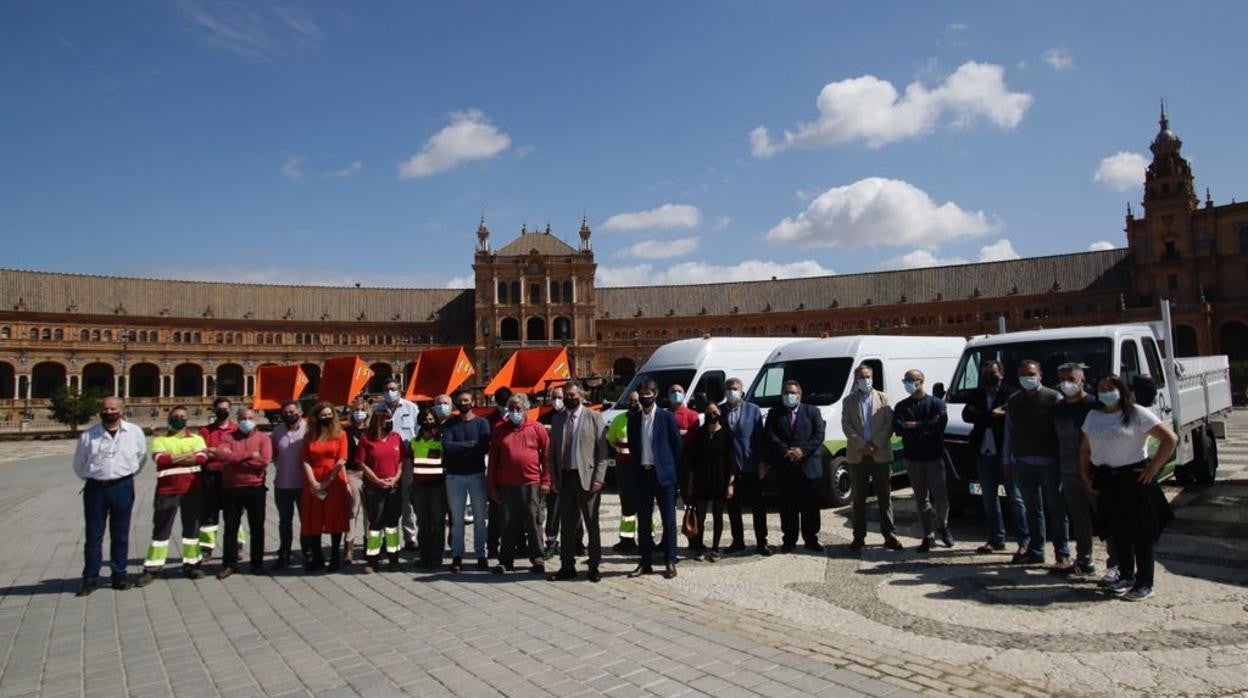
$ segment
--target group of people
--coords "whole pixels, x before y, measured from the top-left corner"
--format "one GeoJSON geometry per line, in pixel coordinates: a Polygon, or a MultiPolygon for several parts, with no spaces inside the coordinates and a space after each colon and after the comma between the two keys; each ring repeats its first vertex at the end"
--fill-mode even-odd
{"type": "MultiPolygon", "coordinates": [[[[193,432],[184,406],[169,410],[167,433],[152,440],[150,454],[156,473],[152,539],[138,584],[143,587],[161,577],[175,516],[181,515],[181,561],[185,575],[195,579],[217,543],[218,514],[225,513],[220,579],[239,572],[243,515],[250,530],[250,572],[264,574],[267,473],[271,463],[279,534],[275,569],[291,566],[294,522],[298,512],[303,569],[335,571],[356,561],[356,538],[362,539],[364,574],[398,566],[403,548],[416,552],[422,569],[440,568],[449,544],[451,573],[464,571],[466,523],[472,523],[475,569],[506,575],[525,557],[530,571],[558,581],[577,578],[577,556],[586,554],[590,582],[601,579],[600,501],[613,446],[621,509],[617,553],[639,555],[631,576],[652,574],[659,544],[665,579],[676,577],[678,531],[688,536],[690,557],[710,561],[747,549],[742,514],[751,512],[756,553],[771,556],[763,491],[771,473],[780,506],[781,552],[825,550],[819,540],[826,425],[818,407],[804,403],[798,381],[784,382],[780,405],[766,414],[745,399],[742,380],[730,378],[722,402],[697,411],[687,407],[683,385],[669,386],[668,408],[658,406],[659,384],[648,379],[626,397],[630,408],[610,422],[587,405],[582,387],[573,381],[552,390],[548,425],[533,420],[528,396],[504,390],[494,395],[495,409],[478,416],[471,390],[439,396],[424,410],[402,397],[397,382],[389,382],[380,401],[353,403],[343,428],[336,405],[321,401],[305,417],[298,402],[288,400],[271,435],[259,431],[253,411],[218,398],[210,425],[193,432]],[[721,549],[724,513],[729,519],[730,543],[721,549]],[[661,544],[654,540],[655,507],[662,524],[661,544]],[[711,514],[712,536],[707,548],[702,526],[711,514]],[[677,500],[687,505],[683,521],[677,524],[677,500]],[[558,556],[558,568],[548,571],[545,562],[558,556]]],[[[1152,586],[1152,544],[1164,519],[1164,501],[1153,481],[1178,440],[1150,411],[1136,406],[1128,387],[1115,375],[1099,379],[1095,398],[1086,391],[1082,366],[1062,365],[1058,392],[1042,385],[1039,363],[1025,360],[1018,368],[1018,389],[1005,382],[1001,364],[988,361],[962,415],[972,428],[988,532],[980,553],[1005,551],[1005,526],[997,492],[1004,485],[1018,544],[1012,563],[1043,563],[1046,534],[1056,550],[1055,572],[1093,575],[1092,536],[1110,539],[1106,588],[1132,599],[1147,598],[1152,586]],[[1145,447],[1150,435],[1160,443],[1151,457],[1145,447]],[[1077,541],[1074,561],[1067,547],[1071,531],[1077,541]]],[[[894,435],[899,436],[922,527],[918,552],[955,545],[949,529],[944,436],[948,413],[944,401],[927,392],[924,373],[912,369],[903,376],[906,397],[893,406],[867,364],[855,368],[853,386],[840,405],[846,462],[852,486],[852,551],[866,545],[868,494],[875,493],[885,548],[900,550],[890,504],[894,435]]],[[[81,596],[98,587],[104,525],[110,528],[112,587],[127,589],[126,557],[134,479],[150,455],[141,429],[123,420],[121,399],[104,400],[99,423],[81,434],[73,468],[83,481],[87,536],[81,596]]]]}

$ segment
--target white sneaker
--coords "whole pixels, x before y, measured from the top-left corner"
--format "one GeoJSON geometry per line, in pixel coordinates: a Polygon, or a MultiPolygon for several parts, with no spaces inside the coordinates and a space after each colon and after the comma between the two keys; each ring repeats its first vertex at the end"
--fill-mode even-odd
{"type": "Polygon", "coordinates": [[[1120,579],[1119,581],[1107,587],[1106,586],[1106,591],[1111,594],[1117,596],[1122,596],[1126,594],[1135,587],[1135,582],[1131,579],[1120,579]]]}
{"type": "Polygon", "coordinates": [[[1108,567],[1103,577],[1098,582],[1098,586],[1108,589],[1116,584],[1121,580],[1119,569],[1116,567],[1108,567]]]}
{"type": "Polygon", "coordinates": [[[1152,587],[1140,585],[1139,586],[1135,586],[1126,593],[1123,598],[1128,601],[1141,601],[1152,595],[1152,587]]]}

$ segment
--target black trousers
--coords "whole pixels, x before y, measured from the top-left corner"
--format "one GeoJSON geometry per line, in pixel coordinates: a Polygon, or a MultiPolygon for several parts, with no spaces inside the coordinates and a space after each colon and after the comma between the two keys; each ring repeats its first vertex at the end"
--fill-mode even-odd
{"type": "MultiPolygon", "coordinates": [[[[226,507],[226,500],[221,471],[202,469],[200,476],[200,483],[199,527],[220,527],[221,513],[226,507]]],[[[211,553],[213,547],[200,542],[206,556],[211,553]]]]}
{"type": "Polygon", "coordinates": [[[234,567],[238,564],[238,534],[242,516],[245,510],[251,535],[249,543],[250,564],[253,570],[262,569],[265,549],[265,521],[267,498],[267,488],[263,486],[249,487],[225,490],[225,528],[223,546],[223,566],[234,567]]]}
{"type": "MultiPolygon", "coordinates": [[[[502,514],[500,504],[490,499],[487,506],[487,555],[494,558],[498,557],[499,550],[503,528],[502,523],[502,514]]],[[[481,512],[474,511],[474,516],[480,516],[481,512]]]]}
{"type": "Polygon", "coordinates": [[[509,567],[513,565],[522,540],[526,543],[527,556],[531,564],[538,564],[542,558],[541,518],[543,513],[543,499],[539,483],[519,486],[500,485],[499,492],[504,528],[499,557],[500,564],[509,567]]]}
{"type": "Polygon", "coordinates": [[[664,485],[659,482],[656,468],[642,469],[638,491],[639,506],[638,511],[638,530],[641,565],[649,565],[652,559],[653,545],[653,510],[657,503],[663,528],[663,545],[666,564],[674,564],[676,560],[678,526],[675,513],[676,485],[664,485]]]}
{"type": "MultiPolygon", "coordinates": [[[[154,496],[152,540],[169,542],[175,517],[181,515],[181,536],[183,540],[198,540],[200,494],[196,489],[184,494],[158,494],[154,496]]],[[[199,565],[199,558],[189,562],[185,559],[185,549],[181,540],[173,548],[183,553],[183,567],[195,567],[199,565]]],[[[145,564],[145,570],[154,573],[162,569],[164,565],[145,564]]]]}
{"type": "Polygon", "coordinates": [[[1125,466],[1117,468],[1097,467],[1094,472],[1095,484],[1100,493],[1098,505],[1107,518],[1120,574],[1122,579],[1133,579],[1138,586],[1153,587],[1155,559],[1154,553],[1155,534],[1144,525],[1144,501],[1146,486],[1138,482],[1142,467],[1125,466]]]}
{"type": "Polygon", "coordinates": [[[592,492],[585,490],[582,486],[579,472],[575,470],[563,470],[556,475],[560,478],[559,495],[559,508],[562,543],[560,547],[561,566],[566,569],[575,568],[575,557],[580,527],[582,523],[588,535],[588,558],[590,566],[595,568],[601,563],[601,539],[599,522],[600,492],[592,492]]]}
{"type": "Polygon", "coordinates": [[[411,501],[414,508],[418,526],[417,543],[419,550],[419,561],[421,565],[430,566],[438,565],[442,562],[445,550],[447,497],[445,481],[440,477],[433,481],[414,481],[411,485],[411,501]]]}
{"type": "Polygon", "coordinates": [[[738,473],[734,483],[734,496],[727,501],[727,511],[731,534],[732,542],[744,544],[743,507],[748,507],[752,517],[756,546],[766,545],[768,531],[767,526],[767,513],[764,498],[765,479],[759,477],[757,471],[750,473],[738,473]]]}
{"type": "Polygon", "coordinates": [[[279,533],[279,547],[278,554],[280,559],[288,561],[291,555],[294,523],[294,517],[297,511],[301,514],[302,488],[274,488],[274,495],[275,502],[279,517],[278,529],[279,533]]]}
{"type": "Polygon", "coordinates": [[[805,544],[817,543],[821,525],[819,495],[820,479],[806,477],[799,465],[786,464],[779,469],[778,476],[782,537],[782,543],[786,545],[795,545],[800,534],[805,544]]]}
{"type": "Polygon", "coordinates": [[[709,511],[712,515],[712,549],[719,549],[723,528],[723,516],[727,502],[722,499],[708,501],[704,500],[695,501],[692,505],[699,524],[699,533],[690,539],[690,547],[694,549],[704,549],[704,527],[706,515],[709,511]]]}

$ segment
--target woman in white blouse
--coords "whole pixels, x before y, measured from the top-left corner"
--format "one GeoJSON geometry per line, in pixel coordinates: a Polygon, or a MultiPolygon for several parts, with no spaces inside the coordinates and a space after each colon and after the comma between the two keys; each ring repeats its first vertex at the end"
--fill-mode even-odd
{"type": "Polygon", "coordinates": [[[1081,475],[1089,492],[1098,497],[1099,516],[1108,526],[1119,563],[1120,580],[1108,588],[1111,593],[1136,602],[1151,596],[1154,573],[1153,546],[1163,524],[1162,513],[1166,508],[1164,496],[1155,482],[1156,475],[1173,454],[1178,441],[1175,432],[1148,409],[1137,405],[1131,391],[1121,378],[1110,374],[1097,382],[1097,398],[1104,409],[1088,413],[1082,428],[1084,435],[1080,452],[1081,475]],[[1156,439],[1159,444],[1150,458],[1147,447],[1149,437],[1156,439]]]}

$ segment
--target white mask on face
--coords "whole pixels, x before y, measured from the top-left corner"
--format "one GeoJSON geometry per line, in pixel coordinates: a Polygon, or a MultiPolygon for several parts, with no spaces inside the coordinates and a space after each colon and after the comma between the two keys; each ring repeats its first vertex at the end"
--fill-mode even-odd
{"type": "Polygon", "coordinates": [[[1079,393],[1081,389],[1080,385],[1072,381],[1062,381],[1059,386],[1060,391],[1067,397],[1073,397],[1079,393]]]}
{"type": "Polygon", "coordinates": [[[555,411],[561,411],[565,408],[564,402],[562,398],[554,398],[552,402],[552,406],[555,411]]]}

